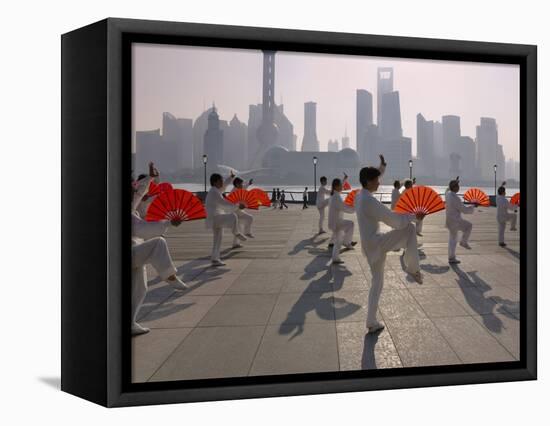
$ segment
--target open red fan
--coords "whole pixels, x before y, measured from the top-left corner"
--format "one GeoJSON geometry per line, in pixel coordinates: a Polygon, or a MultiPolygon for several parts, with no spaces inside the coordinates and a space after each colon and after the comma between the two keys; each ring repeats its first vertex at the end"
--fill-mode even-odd
{"type": "Polygon", "coordinates": [[[514,205],[520,206],[520,194],[519,192],[515,194],[511,197],[510,203],[514,205]]]}
{"type": "Polygon", "coordinates": [[[247,190],[243,189],[236,189],[227,195],[226,199],[232,203],[237,204],[241,202],[245,204],[246,208],[253,209],[257,210],[260,205],[257,198],[254,194],[247,190]]]}
{"type": "Polygon", "coordinates": [[[473,204],[477,204],[481,206],[486,207],[490,206],[489,198],[486,193],[481,190],[477,188],[470,188],[465,192],[464,196],[464,200],[468,202],[473,204]]]}
{"type": "Polygon", "coordinates": [[[343,189],[344,191],[351,190],[352,188],[350,183],[346,180],[344,180],[343,185],[343,189]]]}
{"type": "Polygon", "coordinates": [[[344,201],[344,203],[352,207],[354,207],[354,204],[355,198],[359,190],[360,189],[354,189],[356,190],[352,190],[346,197],[344,201]]]}
{"type": "Polygon", "coordinates": [[[435,190],[426,186],[416,186],[405,191],[400,197],[394,209],[395,212],[404,213],[412,213],[414,214],[421,213],[428,215],[445,209],[445,204],[435,190]]]}
{"type": "Polygon", "coordinates": [[[148,191],[147,196],[156,196],[163,192],[170,190],[174,190],[171,184],[167,182],[165,182],[158,184],[154,181],[151,181],[149,186],[149,190],[148,191]]]}
{"type": "Polygon", "coordinates": [[[188,191],[180,189],[163,191],[158,195],[148,207],[145,219],[148,221],[173,220],[184,221],[189,221],[198,219],[202,219],[206,217],[206,212],[202,203],[194,194],[188,191]]]}
{"type": "Polygon", "coordinates": [[[255,196],[258,201],[259,205],[264,207],[268,207],[271,206],[271,202],[269,197],[267,193],[261,189],[259,188],[254,188],[248,191],[255,196]]]}

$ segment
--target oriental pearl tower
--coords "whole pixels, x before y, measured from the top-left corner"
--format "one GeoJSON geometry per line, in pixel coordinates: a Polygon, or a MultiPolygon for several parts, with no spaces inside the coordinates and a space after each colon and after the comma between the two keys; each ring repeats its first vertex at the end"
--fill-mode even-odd
{"type": "Polygon", "coordinates": [[[263,50],[263,87],[262,110],[262,121],[257,130],[257,135],[258,147],[255,154],[253,162],[253,167],[260,167],[264,156],[267,150],[276,144],[279,132],[278,126],[274,123],[274,107],[275,109],[274,96],[275,68],[275,51],[271,51],[263,50]]]}

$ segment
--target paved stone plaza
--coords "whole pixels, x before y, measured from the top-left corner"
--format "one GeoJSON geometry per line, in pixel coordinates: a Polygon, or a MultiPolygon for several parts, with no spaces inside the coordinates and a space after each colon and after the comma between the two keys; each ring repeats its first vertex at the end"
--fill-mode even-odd
{"type": "MultiPolygon", "coordinates": [[[[384,288],[378,316],[387,327],[380,333],[367,336],[365,326],[367,298],[371,280],[369,267],[358,246],[342,255],[343,265],[329,267],[328,234],[316,235],[318,212],[313,206],[303,211],[299,205],[290,205],[288,210],[263,209],[252,213],[255,218],[253,230],[256,238],[245,242],[243,249],[229,250],[232,236],[225,232],[223,244],[225,267],[211,268],[208,259],[213,235],[204,228],[204,221],[188,222],[170,230],[167,241],[180,275],[191,287],[187,292],[175,291],[149,270],[149,292],[140,313],[141,323],[151,329],[151,333],[133,338],[133,381],[138,382],[280,374],[508,361],[519,359],[519,232],[506,232],[507,248],[497,247],[496,208],[479,208],[466,219],[473,221],[472,251],[457,247],[457,256],[463,263],[452,268],[447,263],[447,231],[444,227],[445,212],[426,217],[422,236],[421,262],[425,282],[421,285],[409,280],[402,268],[400,253],[388,253],[384,288]]],[[[357,226],[354,238],[359,241],[357,226]]]]}

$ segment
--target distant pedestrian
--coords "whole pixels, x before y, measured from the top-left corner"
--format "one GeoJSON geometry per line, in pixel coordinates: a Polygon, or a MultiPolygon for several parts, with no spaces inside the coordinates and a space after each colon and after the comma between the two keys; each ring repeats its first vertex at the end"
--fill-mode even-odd
{"type": "Polygon", "coordinates": [[[282,190],[280,193],[279,203],[280,205],[280,209],[283,209],[284,206],[287,210],[288,209],[288,205],[287,207],[285,200],[286,196],[285,194],[285,190],[282,190]]]}
{"type": "Polygon", "coordinates": [[[499,246],[506,247],[506,243],[504,241],[504,237],[506,225],[507,222],[510,222],[510,231],[516,231],[517,217],[517,213],[515,212],[516,206],[511,204],[506,197],[506,191],[504,185],[503,185],[498,188],[498,194],[496,198],[497,212],[498,232],[499,246]],[[514,210],[514,213],[510,213],[509,210],[514,210]]]}
{"type": "Polygon", "coordinates": [[[308,207],[307,202],[308,204],[308,187],[305,187],[305,189],[303,193],[303,209],[307,209],[308,207]]]}
{"type": "Polygon", "coordinates": [[[271,198],[271,202],[274,209],[278,208],[277,207],[278,201],[277,195],[277,192],[275,188],[273,188],[271,198]]]}

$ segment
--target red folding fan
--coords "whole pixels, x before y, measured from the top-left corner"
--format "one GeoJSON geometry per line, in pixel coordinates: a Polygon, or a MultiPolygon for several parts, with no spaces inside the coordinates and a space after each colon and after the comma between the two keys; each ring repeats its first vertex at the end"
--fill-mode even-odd
{"type": "Polygon", "coordinates": [[[514,205],[520,206],[520,194],[519,192],[515,194],[511,197],[510,203],[514,205]]]}
{"type": "Polygon", "coordinates": [[[149,186],[149,190],[148,191],[147,196],[156,196],[163,192],[170,190],[174,189],[173,188],[171,184],[167,182],[165,182],[158,184],[154,181],[151,181],[149,186]]]}
{"type": "Polygon", "coordinates": [[[257,210],[260,205],[257,198],[254,194],[249,191],[245,189],[238,189],[233,191],[225,198],[232,203],[237,204],[241,202],[245,204],[246,208],[253,209],[257,210]]]}
{"type": "Polygon", "coordinates": [[[394,209],[395,212],[404,213],[412,213],[414,214],[421,213],[428,215],[445,209],[445,204],[435,190],[426,186],[416,186],[405,191],[400,197],[394,209]]]}
{"type": "Polygon", "coordinates": [[[352,190],[346,197],[344,201],[344,203],[352,207],[354,207],[354,204],[355,198],[359,190],[360,189],[354,189],[356,190],[352,190]]]}
{"type": "Polygon", "coordinates": [[[188,191],[180,189],[163,191],[158,195],[148,207],[145,219],[148,221],[173,220],[184,221],[189,221],[198,219],[202,219],[206,217],[206,212],[203,205],[197,196],[188,191]]]}
{"type": "Polygon", "coordinates": [[[465,192],[464,196],[464,200],[468,202],[473,204],[477,204],[481,206],[486,207],[490,206],[489,198],[486,193],[481,190],[477,188],[470,188],[465,192]]]}
{"type": "Polygon", "coordinates": [[[259,205],[262,206],[267,207],[271,206],[271,202],[269,197],[267,193],[259,188],[254,188],[248,191],[255,196],[258,201],[259,205]]]}
{"type": "Polygon", "coordinates": [[[351,190],[352,188],[350,183],[346,180],[344,180],[343,185],[343,189],[344,191],[351,190]]]}

